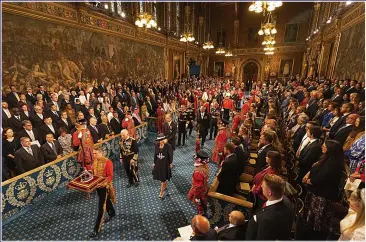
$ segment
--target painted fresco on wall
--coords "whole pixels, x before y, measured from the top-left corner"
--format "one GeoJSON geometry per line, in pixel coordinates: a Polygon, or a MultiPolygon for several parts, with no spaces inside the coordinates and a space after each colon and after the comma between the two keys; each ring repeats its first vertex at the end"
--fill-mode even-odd
{"type": "Polygon", "coordinates": [[[145,44],[107,35],[45,22],[4,13],[2,37],[3,53],[2,59],[3,67],[3,87],[12,83],[18,85],[19,90],[23,90],[27,86],[34,86],[38,84],[61,83],[65,86],[74,86],[75,82],[95,79],[99,81],[107,77],[112,80],[125,79],[126,77],[146,79],[154,79],[164,76],[164,48],[145,44]]]}
{"type": "Polygon", "coordinates": [[[248,43],[252,44],[256,44],[259,43],[259,37],[258,32],[260,28],[261,27],[257,26],[255,27],[249,27],[248,32],[248,43]]]}
{"type": "Polygon", "coordinates": [[[285,34],[284,38],[284,42],[295,42],[297,41],[297,37],[299,28],[299,23],[290,23],[286,24],[285,34]]]}
{"type": "Polygon", "coordinates": [[[354,26],[342,32],[339,46],[337,56],[334,73],[333,77],[340,79],[346,78],[359,80],[364,79],[365,75],[364,69],[365,65],[365,51],[364,53],[365,45],[365,23],[363,20],[361,23],[354,26]]]}
{"type": "Polygon", "coordinates": [[[288,77],[292,75],[293,67],[294,63],[294,59],[281,59],[280,64],[280,69],[279,74],[280,72],[280,76],[288,77]]]}

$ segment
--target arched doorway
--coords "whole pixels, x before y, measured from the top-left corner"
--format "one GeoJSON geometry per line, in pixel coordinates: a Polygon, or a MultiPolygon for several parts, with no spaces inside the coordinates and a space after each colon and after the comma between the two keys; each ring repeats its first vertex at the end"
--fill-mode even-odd
{"type": "Polygon", "coordinates": [[[250,61],[243,66],[243,71],[242,80],[245,86],[246,91],[252,90],[251,89],[253,81],[254,82],[258,80],[259,71],[259,67],[257,63],[252,61],[250,61]]]}

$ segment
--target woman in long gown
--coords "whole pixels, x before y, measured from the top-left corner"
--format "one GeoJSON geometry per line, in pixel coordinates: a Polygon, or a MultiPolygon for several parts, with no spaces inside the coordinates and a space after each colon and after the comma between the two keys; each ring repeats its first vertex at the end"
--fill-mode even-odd
{"type": "Polygon", "coordinates": [[[173,150],[171,146],[166,142],[166,138],[163,134],[159,134],[156,140],[158,142],[155,147],[154,163],[153,168],[153,179],[161,181],[161,186],[160,191],[159,198],[164,199],[167,191],[167,182],[165,181],[170,180],[171,176],[172,178],[171,171],[173,159],[173,150]]]}

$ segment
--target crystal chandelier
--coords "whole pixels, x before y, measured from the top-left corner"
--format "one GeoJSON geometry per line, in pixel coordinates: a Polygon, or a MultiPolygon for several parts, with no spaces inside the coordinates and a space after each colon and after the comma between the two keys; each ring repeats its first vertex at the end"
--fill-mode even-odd
{"type": "Polygon", "coordinates": [[[229,47],[225,54],[226,57],[230,57],[234,55],[233,54],[230,48],[230,45],[229,47]]]}
{"type": "Polygon", "coordinates": [[[259,13],[263,12],[263,14],[264,16],[266,12],[271,12],[277,8],[283,5],[281,1],[256,1],[250,5],[249,10],[249,11],[257,13],[259,13]]]}
{"type": "MultiPolygon", "coordinates": [[[[206,42],[203,45],[203,49],[208,50],[212,49],[214,48],[213,41],[210,40],[210,28],[209,30],[208,37],[206,42]]],[[[208,11],[209,13],[208,23],[209,29],[211,25],[210,24],[210,7],[208,11]]],[[[207,15],[207,10],[206,12],[206,17],[207,15]]]]}
{"type": "Polygon", "coordinates": [[[207,50],[215,48],[214,47],[213,42],[209,40],[207,41],[203,44],[203,49],[207,50]]]}
{"type": "Polygon", "coordinates": [[[152,15],[148,13],[144,13],[138,16],[136,22],[135,20],[135,25],[141,28],[143,27],[148,28],[155,28],[157,27],[157,23],[152,15]]]}
{"type": "Polygon", "coordinates": [[[275,38],[275,37],[271,35],[266,35],[268,36],[264,36],[264,41],[263,39],[262,45],[274,45],[276,43],[275,38]]]}
{"type": "Polygon", "coordinates": [[[193,42],[195,39],[192,33],[188,32],[185,32],[185,33],[181,35],[180,41],[183,42],[193,42]]]}
{"type": "Polygon", "coordinates": [[[221,32],[219,46],[216,51],[216,54],[225,54],[225,50],[223,46],[223,32],[222,27],[223,15],[223,11],[222,9],[221,25],[221,32]]]}

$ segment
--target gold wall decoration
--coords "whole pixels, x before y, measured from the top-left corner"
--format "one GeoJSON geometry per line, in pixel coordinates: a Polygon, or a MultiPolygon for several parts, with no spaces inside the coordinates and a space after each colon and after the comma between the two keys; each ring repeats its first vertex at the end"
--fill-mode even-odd
{"type": "Polygon", "coordinates": [[[21,179],[17,182],[11,183],[6,191],[6,199],[8,203],[15,207],[23,207],[31,202],[35,195],[37,187],[36,181],[31,177],[30,176],[26,176],[21,179]]]}
{"type": "Polygon", "coordinates": [[[60,182],[61,178],[61,170],[58,166],[54,165],[47,167],[46,168],[41,170],[37,178],[38,185],[41,190],[46,192],[50,192],[55,190],[58,186],[60,182]]]}

